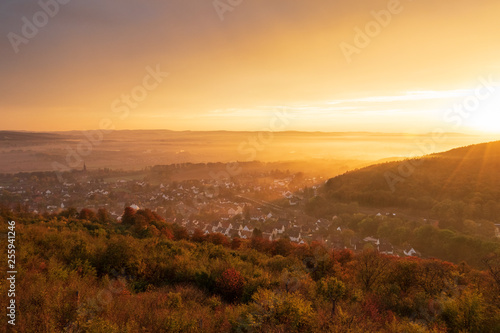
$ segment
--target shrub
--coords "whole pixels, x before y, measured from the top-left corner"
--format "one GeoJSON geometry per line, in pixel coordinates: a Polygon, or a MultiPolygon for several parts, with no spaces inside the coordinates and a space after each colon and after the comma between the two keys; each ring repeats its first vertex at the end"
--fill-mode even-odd
{"type": "Polygon", "coordinates": [[[311,303],[297,294],[283,293],[278,293],[265,289],[261,289],[253,297],[254,303],[248,309],[244,316],[245,320],[240,323],[241,326],[247,326],[259,332],[279,331],[290,332],[311,332],[314,328],[314,314],[311,303]]]}
{"type": "Polygon", "coordinates": [[[221,276],[217,279],[216,284],[217,291],[229,302],[233,302],[237,301],[241,298],[245,284],[244,278],[237,270],[233,268],[229,268],[223,272],[221,276]]]}

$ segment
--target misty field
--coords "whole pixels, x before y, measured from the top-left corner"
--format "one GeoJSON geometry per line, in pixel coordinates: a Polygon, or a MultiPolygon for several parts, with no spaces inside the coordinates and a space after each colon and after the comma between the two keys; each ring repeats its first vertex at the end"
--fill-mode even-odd
{"type": "Polygon", "coordinates": [[[445,150],[453,147],[481,142],[485,137],[456,134],[448,134],[436,141],[431,134],[425,135],[357,133],[289,132],[233,132],[227,131],[205,132],[157,130],[159,131],[117,131],[106,133],[95,131],[83,132],[79,131],[44,133],[16,132],[0,132],[0,172],[7,173],[45,171],[57,171],[56,164],[59,168],[82,169],[84,161],[90,169],[105,168],[131,170],[153,165],[184,163],[226,162],[235,161],[243,162],[254,161],[272,162],[283,161],[309,161],[318,160],[321,167],[325,169],[325,161],[334,162],[335,166],[330,168],[330,176],[379,161],[387,161],[399,159],[413,155],[421,155],[445,150]]]}

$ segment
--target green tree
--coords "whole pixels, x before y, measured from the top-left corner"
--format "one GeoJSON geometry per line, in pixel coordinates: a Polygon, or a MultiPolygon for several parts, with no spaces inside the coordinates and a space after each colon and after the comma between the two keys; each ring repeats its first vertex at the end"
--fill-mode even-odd
{"type": "Polygon", "coordinates": [[[316,283],[316,291],[317,295],[321,296],[328,300],[332,302],[332,317],[335,313],[337,301],[344,297],[346,290],[345,284],[341,281],[334,277],[327,277],[320,280],[316,283]]]}

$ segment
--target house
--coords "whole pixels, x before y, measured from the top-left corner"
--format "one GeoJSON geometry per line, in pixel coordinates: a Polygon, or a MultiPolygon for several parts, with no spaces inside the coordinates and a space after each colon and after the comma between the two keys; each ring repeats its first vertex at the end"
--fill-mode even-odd
{"type": "Polygon", "coordinates": [[[364,238],[363,241],[366,242],[372,243],[372,244],[377,246],[380,245],[380,240],[369,236],[369,237],[364,238]]]}
{"type": "Polygon", "coordinates": [[[280,225],[282,226],[279,228],[274,228],[274,230],[272,230],[279,234],[281,234],[285,232],[285,230],[286,230],[284,225],[280,225]]]}
{"type": "Polygon", "coordinates": [[[225,222],[219,222],[219,226],[225,229],[233,229],[233,226],[231,222],[223,221],[225,222]]]}
{"type": "Polygon", "coordinates": [[[288,227],[290,225],[290,221],[289,221],[284,218],[279,218],[277,221],[277,229],[280,230],[281,228],[282,232],[284,232],[286,227],[288,227]]]}
{"type": "MultiPolygon", "coordinates": [[[[300,228],[299,226],[301,233],[305,234],[307,233],[311,233],[312,231],[312,229],[307,225],[302,225],[300,228]]],[[[316,231],[318,230],[317,228],[316,231]]]]}
{"type": "Polygon", "coordinates": [[[240,214],[244,213],[243,212],[243,208],[241,206],[237,206],[236,210],[235,208],[230,208],[228,211],[228,215],[233,216],[240,214]]]}
{"type": "Polygon", "coordinates": [[[420,257],[421,255],[420,253],[413,248],[408,249],[410,250],[404,250],[404,254],[407,256],[416,256],[420,257]]]}
{"type": "Polygon", "coordinates": [[[289,237],[292,242],[296,242],[298,243],[302,239],[300,229],[296,228],[289,230],[289,237]]]}
{"type": "Polygon", "coordinates": [[[246,231],[254,232],[252,231],[255,229],[251,228],[247,227],[249,226],[243,226],[245,227],[241,230],[246,231]]]}
{"type": "Polygon", "coordinates": [[[263,238],[267,240],[272,241],[273,239],[274,234],[273,233],[269,233],[263,232],[262,235],[263,238]]]}
{"type": "Polygon", "coordinates": [[[247,239],[251,239],[253,234],[251,231],[248,231],[242,230],[238,232],[240,233],[239,234],[240,238],[247,239]]]}
{"type": "Polygon", "coordinates": [[[384,254],[393,255],[394,253],[394,249],[392,245],[393,244],[387,243],[383,243],[379,245],[378,250],[379,252],[384,254]]]}

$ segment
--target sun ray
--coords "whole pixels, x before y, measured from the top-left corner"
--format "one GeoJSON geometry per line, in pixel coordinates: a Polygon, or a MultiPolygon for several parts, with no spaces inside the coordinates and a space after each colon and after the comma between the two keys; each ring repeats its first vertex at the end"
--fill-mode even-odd
{"type": "Polygon", "coordinates": [[[484,151],[483,156],[481,160],[481,164],[479,168],[479,170],[477,174],[476,186],[475,190],[476,192],[480,190],[480,187],[482,179],[488,174],[483,172],[486,164],[489,162],[489,158],[491,157],[491,148],[492,148],[491,144],[487,144],[484,151]]]}
{"type": "Polygon", "coordinates": [[[444,193],[446,189],[448,189],[450,185],[455,178],[458,174],[461,169],[461,168],[467,160],[472,153],[473,155],[474,147],[471,147],[467,152],[462,158],[460,162],[459,162],[457,166],[446,180],[443,186],[442,187],[442,192],[444,193]]]}

